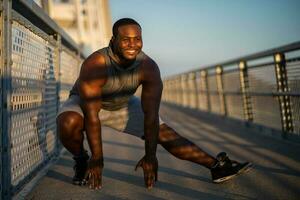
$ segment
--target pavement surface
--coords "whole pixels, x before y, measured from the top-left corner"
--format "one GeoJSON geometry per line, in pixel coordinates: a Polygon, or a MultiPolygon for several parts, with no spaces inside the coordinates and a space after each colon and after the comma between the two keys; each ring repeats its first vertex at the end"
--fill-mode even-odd
{"type": "Polygon", "coordinates": [[[220,118],[215,119],[199,112],[168,105],[162,105],[160,112],[163,120],[184,136],[212,155],[216,155],[219,151],[226,151],[232,159],[240,161],[251,161],[254,165],[252,170],[229,181],[221,184],[212,184],[209,170],[197,164],[175,158],[160,146],[157,151],[159,166],[158,181],[153,189],[147,190],[144,186],[142,170],[134,171],[135,164],[144,154],[144,144],[142,140],[126,134],[117,132],[108,128],[103,128],[104,159],[103,188],[98,191],[91,190],[86,186],[74,186],[71,182],[73,174],[73,161],[71,155],[66,151],[34,188],[25,198],[32,200],[65,199],[69,200],[86,199],[121,200],[121,199],[154,200],[166,199],[170,200],[207,199],[290,199],[300,199],[300,144],[259,134],[248,127],[234,124],[220,118]]]}

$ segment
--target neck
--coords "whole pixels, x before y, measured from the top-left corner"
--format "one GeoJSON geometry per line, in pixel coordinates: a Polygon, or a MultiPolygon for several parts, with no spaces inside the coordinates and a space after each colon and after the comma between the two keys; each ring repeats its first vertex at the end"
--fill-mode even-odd
{"type": "Polygon", "coordinates": [[[115,52],[114,48],[111,48],[113,53],[113,60],[121,67],[125,69],[132,65],[135,61],[136,60],[128,60],[121,57],[115,52]]]}

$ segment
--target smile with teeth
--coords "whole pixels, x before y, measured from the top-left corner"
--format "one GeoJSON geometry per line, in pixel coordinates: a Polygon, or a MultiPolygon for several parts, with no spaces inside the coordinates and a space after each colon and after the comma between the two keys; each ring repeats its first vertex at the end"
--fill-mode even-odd
{"type": "Polygon", "coordinates": [[[126,50],[127,53],[132,54],[136,52],[136,50],[126,50]]]}

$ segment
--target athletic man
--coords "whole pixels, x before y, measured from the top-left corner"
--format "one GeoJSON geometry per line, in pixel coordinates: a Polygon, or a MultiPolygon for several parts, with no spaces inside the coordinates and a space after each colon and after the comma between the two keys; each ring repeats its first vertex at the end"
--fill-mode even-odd
{"type": "Polygon", "coordinates": [[[124,18],[117,21],[113,27],[113,36],[109,46],[93,53],[83,62],[79,77],[70,92],[69,98],[61,108],[58,114],[57,122],[60,139],[65,148],[74,155],[75,165],[75,175],[72,183],[80,185],[85,184],[87,180],[90,187],[94,189],[100,189],[102,185],[103,153],[102,148],[101,125],[106,125],[119,131],[131,134],[145,140],[145,155],[138,163],[136,168],[141,167],[144,172],[144,180],[147,188],[152,188],[157,177],[158,162],[156,156],[157,143],[161,145],[175,157],[197,163],[210,169],[213,182],[222,182],[247,169],[251,163],[240,163],[231,161],[223,151],[215,158],[209,155],[194,144],[181,136],[161,120],[158,113],[163,86],[158,66],[153,60],[142,51],[142,28],[134,19],[124,18]],[[83,131],[85,131],[91,152],[91,158],[83,148],[83,131]],[[142,88],[141,100],[133,95],[140,84],[142,88]]]}

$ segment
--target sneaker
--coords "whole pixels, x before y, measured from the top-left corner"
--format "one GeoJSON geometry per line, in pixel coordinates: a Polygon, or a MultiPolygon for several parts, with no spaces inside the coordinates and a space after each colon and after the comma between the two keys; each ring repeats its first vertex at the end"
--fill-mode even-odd
{"type": "Polygon", "coordinates": [[[78,185],[84,185],[85,183],[84,178],[88,165],[88,161],[89,157],[86,150],[82,153],[82,155],[72,157],[74,158],[75,164],[73,168],[75,172],[75,174],[72,180],[73,184],[78,185]]]}
{"type": "Polygon", "coordinates": [[[212,181],[215,183],[220,183],[226,181],[243,172],[247,171],[251,168],[252,164],[253,163],[248,162],[242,163],[237,162],[229,159],[225,152],[222,152],[217,155],[217,162],[211,169],[212,181]]]}

